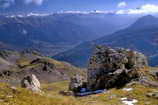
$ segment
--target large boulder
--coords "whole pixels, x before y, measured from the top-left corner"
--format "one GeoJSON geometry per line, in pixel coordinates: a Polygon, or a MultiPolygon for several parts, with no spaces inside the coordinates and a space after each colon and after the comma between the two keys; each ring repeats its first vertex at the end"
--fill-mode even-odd
{"type": "Polygon", "coordinates": [[[24,88],[26,88],[33,91],[34,92],[41,92],[40,85],[40,83],[36,76],[33,74],[25,77],[24,77],[22,81],[21,82],[21,86],[24,88]]]}
{"type": "Polygon", "coordinates": [[[86,81],[83,76],[77,75],[76,75],[72,77],[70,81],[69,87],[69,91],[70,90],[74,92],[78,92],[82,89],[80,88],[86,88],[86,81]]]}
{"type": "Polygon", "coordinates": [[[94,54],[90,59],[89,65],[88,68],[88,75],[87,73],[88,79],[87,77],[88,83],[87,82],[88,89],[92,90],[103,89],[107,89],[115,87],[119,88],[120,87],[124,86],[124,85],[132,80],[139,78],[140,75],[139,75],[137,70],[148,65],[146,56],[141,53],[134,51],[126,49],[119,48],[113,49],[108,47],[102,46],[97,46],[97,47],[94,54]]]}

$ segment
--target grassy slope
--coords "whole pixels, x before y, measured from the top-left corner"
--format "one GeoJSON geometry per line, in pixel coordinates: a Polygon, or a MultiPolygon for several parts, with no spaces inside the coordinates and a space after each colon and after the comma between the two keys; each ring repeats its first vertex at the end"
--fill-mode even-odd
{"type": "MultiPolygon", "coordinates": [[[[138,100],[138,103],[135,105],[157,105],[158,103],[158,99],[150,98],[145,95],[150,92],[157,91],[157,88],[149,87],[141,85],[137,83],[134,84],[129,86],[130,85],[124,86],[127,88],[133,88],[133,90],[128,92],[121,89],[112,89],[108,91],[105,93],[93,95],[90,96],[77,98],[72,96],[64,96],[59,94],[60,91],[67,90],[68,88],[68,82],[66,81],[62,81],[64,82],[59,82],[48,84],[42,84],[42,89],[44,92],[45,93],[41,95],[33,93],[25,89],[17,88],[17,90],[15,92],[14,90],[10,88],[10,86],[4,84],[0,84],[0,105],[124,105],[121,101],[120,99],[125,97],[138,100]]],[[[145,68],[148,69],[155,69],[153,68],[145,68]]],[[[143,72],[146,73],[146,70],[143,72]]]]}
{"type": "Polygon", "coordinates": [[[45,57],[37,54],[31,53],[23,53],[17,52],[15,53],[11,51],[1,51],[0,54],[0,70],[0,74],[3,74],[3,76],[0,76],[0,81],[6,81],[10,83],[15,84],[19,83],[19,79],[20,81],[23,77],[24,76],[28,74],[26,73],[32,73],[38,76],[41,81],[42,82],[48,82],[57,81],[58,79],[63,80],[68,79],[68,78],[73,76],[74,74],[78,74],[85,75],[84,70],[76,67],[70,64],[65,62],[61,62],[48,57],[45,57]],[[49,71],[43,71],[43,66],[46,62],[47,63],[51,66],[54,66],[49,69],[53,72],[49,73],[47,72],[49,71]],[[37,59],[38,57],[42,62],[43,63],[37,62],[36,62],[32,64],[31,62],[37,59]],[[9,71],[10,73],[10,75],[4,75],[4,73],[2,73],[6,71],[9,71]],[[2,54],[5,58],[4,60],[3,57],[1,57],[2,54]],[[48,79],[44,77],[48,77],[49,78],[48,81],[46,80],[48,79]],[[47,75],[48,74],[50,75],[47,75]]]}
{"type": "Polygon", "coordinates": [[[77,98],[70,96],[63,96],[59,94],[59,91],[62,90],[66,90],[67,88],[67,82],[58,82],[60,83],[55,83],[43,86],[43,91],[45,91],[45,93],[41,95],[39,95],[25,89],[18,88],[16,91],[14,91],[6,85],[2,84],[0,86],[0,105],[123,105],[121,102],[120,98],[126,97],[134,99],[136,99],[140,102],[137,103],[137,105],[157,105],[158,101],[157,99],[149,98],[146,95],[148,92],[156,90],[156,89],[143,86],[139,85],[133,85],[132,87],[134,90],[130,92],[123,91],[122,89],[114,89],[110,90],[106,93],[88,96],[86,97],[77,98]]]}
{"type": "MultiPolygon", "coordinates": [[[[80,75],[85,75],[83,71],[83,69],[78,68],[66,62],[64,62],[58,61],[48,57],[41,57],[42,60],[49,63],[54,65],[55,67],[55,69],[60,70],[66,71],[64,72],[70,76],[70,77],[77,73],[82,74],[80,75]]],[[[38,67],[40,64],[36,63],[38,64],[30,64],[31,60],[27,58],[22,57],[22,58],[18,60],[18,65],[22,66],[26,66],[22,69],[30,69],[38,67]]]]}

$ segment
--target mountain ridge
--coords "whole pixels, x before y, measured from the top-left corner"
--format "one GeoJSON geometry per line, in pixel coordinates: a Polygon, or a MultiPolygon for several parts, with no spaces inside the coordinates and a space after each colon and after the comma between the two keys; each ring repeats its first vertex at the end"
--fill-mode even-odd
{"type": "Polygon", "coordinates": [[[152,55],[157,53],[158,46],[157,48],[157,46],[158,44],[156,40],[158,39],[157,35],[158,33],[157,28],[158,30],[158,23],[154,21],[153,22],[146,25],[145,26],[141,24],[142,25],[136,25],[138,21],[138,23],[144,21],[145,21],[147,24],[150,19],[151,18],[158,21],[158,19],[150,15],[140,18],[133,24],[127,28],[121,30],[114,33],[113,34],[102,37],[96,40],[91,41],[84,43],[82,43],[82,46],[80,45],[75,48],[63,53],[62,53],[53,57],[59,60],[63,60],[68,61],[77,66],[86,66],[86,61],[87,63],[89,56],[90,58],[90,52],[91,54],[95,45],[105,45],[113,47],[121,47],[128,48],[142,52],[148,56],[152,56],[152,55]],[[83,60],[80,62],[79,63],[75,62],[76,60],[75,61],[76,56],[78,56],[82,57],[83,60]],[[70,55],[69,52],[70,51],[70,55]],[[85,47],[82,47],[83,46],[85,47]],[[89,53],[86,53],[87,52],[89,53]]]}
{"type": "Polygon", "coordinates": [[[6,45],[8,45],[7,49],[8,48],[10,48],[20,50],[26,49],[31,47],[33,49],[37,49],[43,53],[47,55],[52,56],[59,53],[70,49],[74,47],[82,42],[96,39],[97,38],[102,36],[102,34],[108,34],[122,27],[125,27],[133,21],[136,19],[126,16],[121,16],[102,14],[74,14],[68,13],[66,14],[62,14],[40,15],[26,15],[4,16],[0,16],[0,29],[1,37],[0,41],[6,45]],[[121,22],[116,19],[116,18],[123,19],[125,20],[121,22]],[[116,21],[110,22],[111,19],[116,21]],[[105,28],[106,25],[106,30],[105,28]]]}

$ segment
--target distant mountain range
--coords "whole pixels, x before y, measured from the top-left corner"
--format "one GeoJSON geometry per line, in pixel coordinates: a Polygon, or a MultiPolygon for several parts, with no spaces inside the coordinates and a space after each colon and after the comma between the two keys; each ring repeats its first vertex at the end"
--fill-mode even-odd
{"type": "Polygon", "coordinates": [[[9,48],[18,50],[30,48],[39,50],[41,52],[47,55],[54,55],[70,49],[83,42],[93,40],[102,36],[113,32],[122,28],[126,27],[134,21],[136,17],[125,16],[121,15],[120,16],[112,14],[76,14],[71,13],[51,14],[44,15],[31,13],[31,14],[24,15],[20,14],[18,15],[0,16],[0,48],[9,48]]]}
{"type": "Polygon", "coordinates": [[[29,48],[36,49],[43,53],[47,55],[54,55],[72,48],[76,46],[76,45],[85,41],[88,41],[93,40],[102,36],[113,32],[122,28],[126,27],[134,21],[136,17],[120,16],[115,15],[111,14],[72,14],[74,13],[48,14],[44,15],[40,14],[36,14],[30,13],[32,14],[22,15],[23,14],[16,15],[0,16],[0,35],[1,33],[0,40],[0,48],[3,47],[20,50],[29,48]]]}
{"type": "Polygon", "coordinates": [[[131,25],[127,28],[121,30],[109,35],[107,35],[96,40],[90,41],[85,42],[70,50],[63,53],[59,54],[53,57],[59,60],[67,61],[75,65],[80,66],[86,66],[89,58],[94,49],[95,45],[105,45],[115,47],[122,47],[137,50],[142,52],[148,56],[151,65],[155,65],[158,64],[157,60],[158,56],[158,18],[155,17],[150,15],[148,15],[138,19],[135,23],[131,25]]]}

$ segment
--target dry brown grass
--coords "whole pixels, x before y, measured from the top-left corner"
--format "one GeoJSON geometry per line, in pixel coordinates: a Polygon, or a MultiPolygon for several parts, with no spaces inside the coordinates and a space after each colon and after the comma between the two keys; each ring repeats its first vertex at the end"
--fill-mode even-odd
{"type": "MultiPolygon", "coordinates": [[[[92,95],[84,97],[62,96],[64,95],[59,94],[59,92],[64,90],[68,90],[68,86],[69,82],[65,81],[61,82],[59,82],[48,84],[42,84],[42,91],[44,91],[44,95],[43,93],[42,95],[33,93],[32,92],[25,89],[19,88],[16,89],[16,91],[10,88],[10,86],[5,84],[0,84],[0,105],[125,105],[121,102],[121,98],[125,97],[138,100],[138,103],[134,105],[158,105],[158,99],[152,98],[146,96],[147,93],[152,92],[158,90],[157,88],[154,88],[141,85],[138,83],[133,83],[135,84],[124,86],[127,88],[131,88],[134,90],[128,92],[122,89],[112,89],[107,91],[107,92],[100,94],[92,95]]],[[[142,72],[145,73],[147,73],[150,68],[144,68],[142,72]]]]}
{"type": "MultiPolygon", "coordinates": [[[[130,86],[130,88],[133,88],[133,90],[129,92],[125,91],[121,89],[112,89],[108,91],[105,93],[94,95],[83,97],[78,98],[71,96],[64,96],[58,93],[62,90],[67,90],[68,82],[66,81],[62,82],[60,82],[49,84],[42,85],[44,93],[43,95],[32,93],[32,92],[25,89],[19,88],[16,89],[16,91],[10,88],[11,87],[5,84],[0,84],[0,105],[123,105],[120,99],[123,97],[131,98],[133,99],[137,99],[138,101],[139,102],[135,105],[157,105],[158,101],[157,99],[147,97],[146,94],[155,90],[157,89],[155,88],[151,88],[147,87],[137,84],[130,86]]],[[[128,89],[129,86],[127,86],[128,89]]]]}

